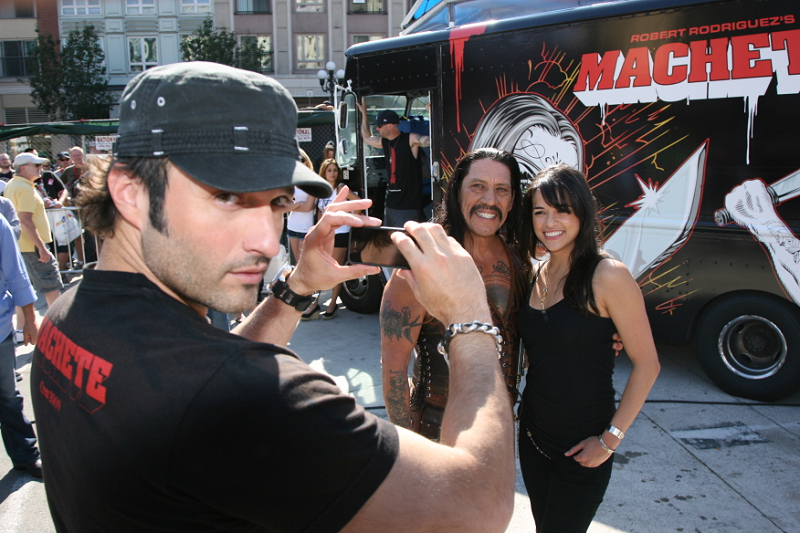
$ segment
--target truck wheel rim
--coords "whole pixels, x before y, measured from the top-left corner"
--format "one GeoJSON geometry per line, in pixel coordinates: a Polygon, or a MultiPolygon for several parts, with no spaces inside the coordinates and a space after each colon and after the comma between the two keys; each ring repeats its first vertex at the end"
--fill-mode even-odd
{"type": "Polygon", "coordinates": [[[362,276],[361,278],[345,281],[345,286],[348,293],[352,296],[356,298],[361,298],[365,295],[367,291],[368,281],[366,276],[362,276]]]}
{"type": "Polygon", "coordinates": [[[788,349],[784,335],[774,323],[760,316],[741,316],[726,324],[720,335],[718,347],[720,356],[728,369],[737,375],[750,379],[764,379],[777,373],[786,361],[788,349]]]}

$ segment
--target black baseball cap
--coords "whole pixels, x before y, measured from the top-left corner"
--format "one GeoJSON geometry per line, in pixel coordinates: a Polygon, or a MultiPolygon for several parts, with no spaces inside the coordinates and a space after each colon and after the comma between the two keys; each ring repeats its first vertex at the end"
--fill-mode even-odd
{"type": "Polygon", "coordinates": [[[372,125],[398,124],[400,123],[400,119],[397,113],[391,110],[384,110],[379,112],[375,121],[370,124],[372,125]]]}
{"type": "Polygon", "coordinates": [[[216,188],[233,192],[251,192],[296,186],[316,197],[329,197],[332,192],[331,185],[301,163],[299,148],[296,140],[297,108],[288,91],[276,81],[262,74],[209,62],[182,62],[145,70],[128,83],[121,97],[118,135],[113,152],[115,157],[168,157],[175,165],[198,181],[216,188]]]}
{"type": "Polygon", "coordinates": [[[66,151],[62,151],[57,154],[57,158],[60,159],[64,158],[67,159],[71,159],[71,155],[66,151]]]}

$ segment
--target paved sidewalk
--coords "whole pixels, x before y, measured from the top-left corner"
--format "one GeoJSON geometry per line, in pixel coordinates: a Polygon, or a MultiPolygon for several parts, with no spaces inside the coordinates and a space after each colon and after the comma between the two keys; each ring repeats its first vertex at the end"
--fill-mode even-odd
{"type": "MultiPolygon", "coordinates": [[[[707,381],[687,349],[658,346],[663,369],[646,406],[626,436],[617,458],[607,495],[589,531],[593,533],[629,532],[653,533],[682,532],[800,533],[800,418],[800,392],[778,405],[756,405],[725,395],[707,381]]],[[[359,402],[377,415],[385,417],[380,380],[378,315],[359,315],[341,308],[336,319],[301,322],[290,344],[309,364],[333,375],[342,388],[355,395],[359,402]]],[[[42,483],[14,470],[5,454],[0,452],[0,533],[53,533],[42,483]]],[[[515,512],[507,532],[518,533],[535,531],[524,486],[518,474],[515,512]]],[[[17,351],[18,366],[25,378],[19,385],[26,399],[25,412],[33,419],[30,403],[30,346],[17,351]]],[[[619,357],[615,379],[616,390],[621,392],[631,366],[625,355],[619,357]]]]}

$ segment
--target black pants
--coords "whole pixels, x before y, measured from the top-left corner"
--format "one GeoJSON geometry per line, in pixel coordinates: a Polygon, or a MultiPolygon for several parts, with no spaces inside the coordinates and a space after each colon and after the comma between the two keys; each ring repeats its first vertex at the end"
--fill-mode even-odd
{"type": "Polygon", "coordinates": [[[524,423],[520,423],[520,429],[518,438],[520,464],[524,482],[529,495],[537,533],[585,533],[602,501],[609,482],[613,464],[613,456],[597,468],[585,468],[571,457],[564,457],[563,452],[536,441],[536,447],[530,438],[524,423]]]}

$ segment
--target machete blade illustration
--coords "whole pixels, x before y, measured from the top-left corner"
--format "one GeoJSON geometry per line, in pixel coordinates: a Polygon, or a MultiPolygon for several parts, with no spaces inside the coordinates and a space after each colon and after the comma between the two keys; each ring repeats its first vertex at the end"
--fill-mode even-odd
{"type": "Polygon", "coordinates": [[[697,219],[702,196],[708,140],[706,141],[667,179],[659,189],[649,188],[643,184],[643,193],[639,200],[632,204],[640,206],[638,211],[621,225],[604,243],[604,249],[627,266],[633,276],[636,280],[645,272],[659,265],[685,243],[697,219]]]}

